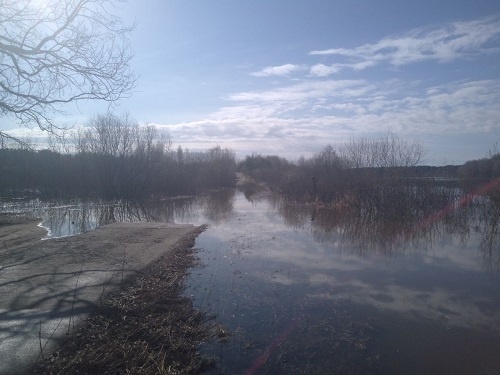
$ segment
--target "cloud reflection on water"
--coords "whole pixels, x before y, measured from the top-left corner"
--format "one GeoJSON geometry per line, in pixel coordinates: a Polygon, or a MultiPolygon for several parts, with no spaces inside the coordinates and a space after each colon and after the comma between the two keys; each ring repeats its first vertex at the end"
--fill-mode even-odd
{"type": "MultiPolygon", "coordinates": [[[[484,309],[484,305],[500,307],[500,287],[485,271],[482,254],[479,249],[483,233],[465,231],[464,225],[473,226],[472,222],[464,219],[465,211],[455,212],[456,217],[448,217],[425,228],[412,236],[405,236],[404,242],[396,234],[403,230],[394,225],[384,233],[365,226],[369,224],[347,216],[342,217],[335,213],[318,214],[312,222],[309,214],[314,208],[303,206],[280,206],[263,199],[251,203],[238,196],[235,202],[235,215],[219,228],[214,228],[210,233],[212,243],[226,243],[229,247],[226,253],[232,257],[232,268],[244,268],[243,283],[255,283],[266,289],[278,284],[298,290],[301,298],[326,299],[347,299],[361,305],[369,305],[382,311],[393,311],[412,319],[429,319],[437,324],[500,333],[500,309],[484,309]]],[[[221,265],[217,272],[226,272],[221,265]]],[[[205,247],[201,237],[199,245],[205,247]]],[[[219,274],[219,281],[225,277],[219,274]]],[[[382,223],[378,228],[385,228],[382,223]]]]}

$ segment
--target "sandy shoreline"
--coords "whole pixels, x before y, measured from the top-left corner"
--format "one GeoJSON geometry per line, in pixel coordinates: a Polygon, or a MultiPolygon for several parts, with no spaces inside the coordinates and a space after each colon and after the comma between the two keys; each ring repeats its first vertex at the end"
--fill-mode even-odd
{"type": "Polygon", "coordinates": [[[179,225],[156,223],[114,223],[77,236],[40,241],[47,232],[34,221],[26,222],[6,221],[4,216],[0,223],[0,325],[0,374],[24,373],[39,357],[42,345],[44,356],[53,351],[70,330],[96,308],[102,298],[131,276],[141,274],[145,267],[166,254],[181,240],[201,230],[191,225],[179,225]]]}

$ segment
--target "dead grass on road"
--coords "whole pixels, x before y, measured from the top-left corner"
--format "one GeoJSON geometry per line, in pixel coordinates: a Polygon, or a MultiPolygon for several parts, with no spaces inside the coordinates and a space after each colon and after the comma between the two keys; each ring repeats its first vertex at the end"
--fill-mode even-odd
{"type": "Polygon", "coordinates": [[[190,299],[182,295],[184,281],[189,269],[195,265],[197,261],[193,248],[196,236],[206,228],[200,227],[176,244],[174,248],[164,256],[146,268],[142,275],[132,280],[122,289],[111,294],[100,302],[98,310],[68,337],[65,344],[50,357],[35,367],[35,374],[197,374],[215,364],[211,358],[202,358],[197,351],[199,344],[210,337],[213,325],[202,312],[195,309],[190,299]]]}

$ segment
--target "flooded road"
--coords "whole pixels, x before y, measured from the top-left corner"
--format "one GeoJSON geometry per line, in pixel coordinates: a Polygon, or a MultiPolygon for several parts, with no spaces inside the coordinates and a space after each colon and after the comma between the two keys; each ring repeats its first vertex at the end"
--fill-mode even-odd
{"type": "Polygon", "coordinates": [[[202,354],[218,358],[219,366],[212,373],[242,374],[500,374],[500,218],[500,206],[478,204],[479,208],[450,210],[418,222],[395,220],[369,221],[364,217],[318,207],[289,205],[270,195],[227,190],[203,197],[170,199],[141,205],[98,203],[54,204],[49,208],[30,203],[32,214],[43,218],[42,225],[49,228],[53,237],[80,233],[111,222],[122,221],[152,221],[199,224],[207,223],[210,227],[197,238],[196,245],[201,262],[188,276],[186,294],[192,297],[195,306],[216,317],[218,340],[202,346],[202,354]]]}
{"type": "MultiPolygon", "coordinates": [[[[271,198],[248,200],[239,192],[235,197],[232,211],[198,237],[196,244],[203,266],[191,274],[187,293],[191,294],[197,307],[217,315],[217,320],[230,330],[232,334],[206,350],[206,354],[218,357],[222,366],[216,371],[224,373],[286,374],[295,373],[320,374],[334,373],[351,374],[500,374],[500,274],[480,247],[485,242],[483,227],[466,228],[457,224],[462,218],[429,224],[410,238],[395,236],[390,239],[380,237],[362,227],[355,228],[339,219],[329,227],[319,217],[328,214],[309,207],[293,207],[273,203],[271,198]]],[[[497,238],[488,238],[496,242],[497,252],[500,243],[497,238]]]]}

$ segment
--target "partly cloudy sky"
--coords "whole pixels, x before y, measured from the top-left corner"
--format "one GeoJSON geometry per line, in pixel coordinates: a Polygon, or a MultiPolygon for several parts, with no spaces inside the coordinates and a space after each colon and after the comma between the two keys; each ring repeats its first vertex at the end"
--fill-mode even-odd
{"type": "MultiPolygon", "coordinates": [[[[242,155],[257,152],[295,158],[318,151],[327,144],[335,146],[355,137],[376,137],[391,131],[406,139],[421,141],[427,150],[426,164],[440,165],[484,157],[500,138],[500,2],[496,0],[424,0],[411,2],[398,0],[258,0],[246,1],[224,0],[150,0],[146,1],[130,0],[121,11],[125,19],[135,22],[136,28],[131,36],[135,52],[134,67],[140,78],[136,93],[115,109],[118,113],[127,111],[140,122],[153,123],[168,129],[175,145],[196,149],[219,145],[232,148],[242,155]]],[[[106,110],[102,104],[88,103],[73,109],[60,123],[81,124],[91,115],[106,110]]],[[[15,128],[15,124],[3,120],[2,129],[15,128]]]]}

